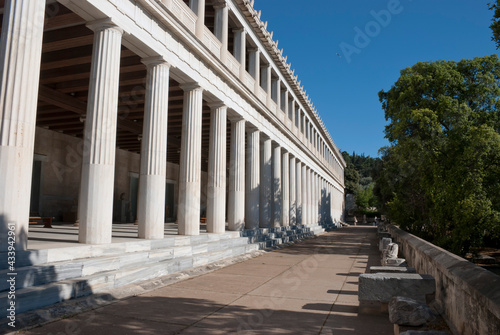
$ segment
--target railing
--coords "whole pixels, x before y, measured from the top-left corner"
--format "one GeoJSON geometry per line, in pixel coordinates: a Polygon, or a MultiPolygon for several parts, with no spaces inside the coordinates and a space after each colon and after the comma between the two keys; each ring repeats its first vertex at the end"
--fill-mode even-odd
{"type": "Polygon", "coordinates": [[[242,79],[245,85],[249,90],[253,92],[255,88],[255,80],[249,73],[245,71],[242,79]]]}
{"type": "MultiPolygon", "coordinates": [[[[276,112],[278,111],[277,104],[271,99],[270,99],[267,105],[269,109],[270,109],[273,114],[280,114],[276,112]]],[[[281,119],[282,121],[284,120],[282,119],[281,119]]]]}
{"type": "Polygon", "coordinates": [[[221,50],[222,44],[212,32],[205,26],[204,28],[203,37],[203,42],[208,49],[216,56],[217,56],[219,59],[221,50]]]}
{"type": "Polygon", "coordinates": [[[260,86],[259,86],[257,91],[257,95],[260,101],[267,105],[267,92],[260,86]]]}
{"type": "Polygon", "coordinates": [[[415,268],[418,273],[432,275],[436,281],[436,300],[443,310],[449,325],[455,333],[464,335],[475,334],[498,334],[500,327],[500,277],[468,261],[394,226],[389,226],[389,231],[393,239],[400,245],[401,251],[409,265],[415,268]]]}
{"type": "Polygon", "coordinates": [[[195,13],[181,0],[157,0],[161,3],[176,17],[185,25],[187,29],[193,33],[195,32],[195,28],[197,17],[195,13]]]}
{"type": "Polygon", "coordinates": [[[232,73],[238,77],[239,77],[240,68],[241,66],[238,60],[229,52],[227,52],[226,65],[230,70],[232,73]]]}

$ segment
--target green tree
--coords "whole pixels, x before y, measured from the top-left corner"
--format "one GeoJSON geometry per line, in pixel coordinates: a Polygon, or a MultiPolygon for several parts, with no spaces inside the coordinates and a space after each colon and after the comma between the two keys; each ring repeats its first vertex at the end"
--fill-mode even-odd
{"type": "Polygon", "coordinates": [[[458,254],[464,254],[472,247],[480,246],[485,239],[497,240],[500,235],[500,92],[500,62],[497,55],[454,62],[455,61],[421,62],[402,71],[399,79],[388,92],[380,91],[379,96],[386,118],[390,121],[384,131],[392,146],[384,149],[381,166],[377,171],[375,192],[393,219],[406,228],[458,254]]]}
{"type": "Polygon", "coordinates": [[[497,50],[500,46],[500,0],[496,0],[495,2],[489,3],[489,8],[494,11],[493,19],[492,20],[492,24],[490,25],[491,31],[492,29],[493,35],[492,40],[496,42],[497,48],[497,50]]]}

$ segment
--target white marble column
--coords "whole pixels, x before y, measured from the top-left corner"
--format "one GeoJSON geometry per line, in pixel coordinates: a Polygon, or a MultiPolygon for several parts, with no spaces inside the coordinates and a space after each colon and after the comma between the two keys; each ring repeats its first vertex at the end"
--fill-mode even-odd
{"type": "Polygon", "coordinates": [[[115,160],[117,112],[120,66],[122,30],[108,21],[99,21],[88,25],[94,32],[94,45],[92,61],[84,136],[84,149],[79,207],[79,239],[80,243],[95,244],[111,243],[115,160]]]}
{"type": "Polygon", "coordinates": [[[296,223],[299,224],[303,224],[304,220],[302,219],[304,218],[303,214],[304,208],[302,198],[303,187],[302,182],[302,164],[297,158],[296,167],[296,223]]]}
{"type": "Polygon", "coordinates": [[[272,185],[273,181],[272,174],[272,141],[268,138],[264,138],[262,142],[261,151],[260,196],[260,219],[259,228],[270,228],[272,220],[272,204],[273,200],[272,193],[272,185]]]}
{"type": "Polygon", "coordinates": [[[226,186],[226,167],[227,157],[226,144],[227,122],[227,107],[222,104],[210,104],[211,111],[209,149],[208,174],[207,209],[207,232],[212,233],[225,233],[226,186]]]}
{"type": "Polygon", "coordinates": [[[307,208],[308,225],[310,225],[313,223],[313,219],[312,192],[313,188],[312,171],[309,167],[306,172],[307,186],[307,204],[308,210],[307,208]]]}
{"type": "Polygon", "coordinates": [[[249,74],[253,77],[255,81],[254,92],[258,92],[258,90],[260,86],[260,52],[258,48],[253,48],[249,49],[249,60],[248,58],[249,66],[249,74]]]}
{"type": "Polygon", "coordinates": [[[234,56],[240,64],[240,72],[239,74],[240,80],[243,80],[246,69],[245,70],[246,62],[246,32],[244,28],[243,28],[233,30],[234,36],[234,41],[233,52],[234,56]]]}
{"type": "Polygon", "coordinates": [[[147,74],[146,93],[143,126],[143,134],[141,144],[141,157],[138,204],[138,232],[139,238],[150,239],[162,239],[164,235],[165,211],[165,199],[167,156],[168,101],[169,85],[169,72],[170,66],[163,58],[155,57],[142,60],[147,67],[147,74]]]}
{"type": "Polygon", "coordinates": [[[281,80],[278,78],[273,81],[274,90],[274,94],[275,96],[273,98],[275,101],[279,109],[281,110],[281,80]]]}
{"type": "Polygon", "coordinates": [[[0,73],[1,77],[0,92],[0,230],[1,245],[0,251],[6,251],[10,223],[16,237],[16,250],[27,250],[31,185],[33,161],[36,117],[43,29],[45,8],[45,1],[21,0],[6,0],[4,5],[0,55],[0,73]]]}
{"type": "Polygon", "coordinates": [[[288,152],[284,152],[282,155],[282,217],[281,226],[289,226],[290,224],[290,165],[290,158],[288,152]]]}
{"type": "Polygon", "coordinates": [[[314,173],[314,204],[313,202],[314,208],[314,223],[317,224],[319,220],[319,208],[318,204],[319,198],[319,185],[318,174],[316,173],[314,173]]]}
{"type": "Polygon", "coordinates": [[[202,113],[203,93],[203,89],[196,83],[180,85],[184,92],[182,127],[179,182],[178,211],[177,209],[178,233],[181,235],[199,235],[200,223],[201,165],[200,163],[201,153],[202,113]]]}
{"type": "Polygon", "coordinates": [[[310,222],[309,213],[308,194],[309,182],[308,178],[308,167],[304,164],[302,167],[302,220],[302,224],[307,226],[310,222]]]}
{"type": "Polygon", "coordinates": [[[197,16],[197,20],[195,26],[195,32],[196,36],[200,39],[202,40],[205,27],[205,0],[190,0],[190,6],[193,11],[197,16]]]}
{"type": "Polygon", "coordinates": [[[245,120],[241,118],[232,118],[231,123],[230,161],[229,172],[229,183],[228,206],[228,229],[232,231],[244,230],[245,212],[245,120]]]}
{"type": "Polygon", "coordinates": [[[255,229],[259,228],[260,214],[260,132],[256,129],[251,129],[248,131],[247,144],[247,157],[246,162],[247,166],[246,177],[246,188],[245,192],[246,196],[245,209],[245,229],[255,229]]]}
{"type": "Polygon", "coordinates": [[[286,115],[288,112],[289,104],[288,93],[287,89],[285,88],[281,97],[281,102],[282,106],[283,106],[282,110],[286,115]]]}
{"type": "Polygon", "coordinates": [[[221,51],[220,58],[223,63],[226,60],[228,51],[228,7],[225,1],[214,6],[215,12],[215,25],[214,29],[215,31],[215,35],[222,43],[221,47],[221,51]]]}
{"type": "Polygon", "coordinates": [[[276,228],[281,226],[282,216],[282,185],[281,148],[279,145],[274,145],[272,152],[272,192],[273,196],[272,209],[272,227],[276,228]]]}
{"type": "Polygon", "coordinates": [[[295,226],[297,223],[297,213],[296,190],[296,157],[290,157],[289,160],[289,210],[290,216],[289,214],[290,225],[295,226]]]}

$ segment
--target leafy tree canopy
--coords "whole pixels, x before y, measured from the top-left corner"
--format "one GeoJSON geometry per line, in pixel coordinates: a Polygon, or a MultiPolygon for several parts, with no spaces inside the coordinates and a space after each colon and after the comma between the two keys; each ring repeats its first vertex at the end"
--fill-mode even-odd
{"type": "Polygon", "coordinates": [[[486,240],[497,240],[500,235],[500,62],[497,55],[458,61],[421,62],[401,71],[401,77],[390,90],[380,92],[379,97],[389,123],[384,131],[392,146],[382,149],[383,160],[377,170],[375,193],[384,204],[392,218],[407,229],[459,254],[463,254],[474,246],[479,246],[486,240]]]}

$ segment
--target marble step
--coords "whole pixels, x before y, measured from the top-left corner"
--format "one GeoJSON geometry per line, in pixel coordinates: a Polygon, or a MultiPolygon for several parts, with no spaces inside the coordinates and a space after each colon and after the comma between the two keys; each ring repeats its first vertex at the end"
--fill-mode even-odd
{"type": "MultiPolygon", "coordinates": [[[[141,251],[155,250],[179,246],[196,245],[202,243],[221,241],[240,238],[241,232],[236,231],[234,232],[226,232],[223,234],[204,234],[196,236],[168,236],[163,239],[157,240],[151,240],[133,239],[129,242],[124,242],[101,245],[88,245],[75,243],[75,247],[20,251],[16,251],[16,268],[27,266],[36,265],[64,261],[73,261],[81,259],[105,256],[119,255],[141,251]]],[[[0,270],[7,269],[8,265],[7,258],[7,253],[0,253],[0,270]]]]}
{"type": "MultiPolygon", "coordinates": [[[[102,272],[131,268],[141,265],[146,265],[176,258],[194,256],[205,253],[216,252],[220,250],[230,250],[234,248],[243,247],[248,245],[248,240],[245,238],[232,238],[216,241],[192,245],[167,248],[108,256],[50,263],[24,267],[16,269],[16,288],[23,288],[41,285],[52,282],[93,275],[102,272]]],[[[9,285],[7,281],[2,281],[0,284],[0,293],[9,289],[9,285]]],[[[9,270],[0,270],[0,276],[6,278],[9,270]]]]}
{"type": "MultiPolygon", "coordinates": [[[[56,304],[63,301],[93,294],[106,292],[116,288],[160,277],[169,274],[208,264],[230,257],[238,256],[258,249],[258,245],[251,245],[247,244],[239,246],[211,252],[206,252],[201,254],[171,259],[151,264],[144,264],[132,268],[109,271],[98,273],[90,276],[86,276],[53,282],[38,286],[34,286],[16,290],[16,311],[18,314],[56,304]]],[[[8,308],[7,304],[9,300],[7,298],[8,291],[0,294],[0,308],[8,308]]]]}

